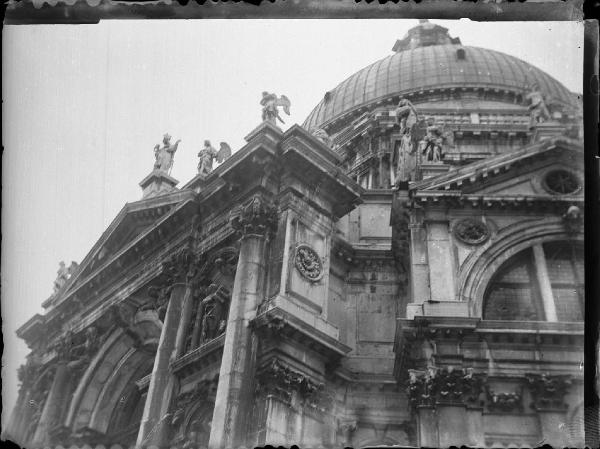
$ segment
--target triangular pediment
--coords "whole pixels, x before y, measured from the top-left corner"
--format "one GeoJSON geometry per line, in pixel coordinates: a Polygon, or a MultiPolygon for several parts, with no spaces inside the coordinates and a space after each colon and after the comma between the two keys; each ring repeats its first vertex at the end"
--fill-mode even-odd
{"type": "Polygon", "coordinates": [[[107,228],[57,295],[63,297],[69,294],[110,260],[115,258],[125,248],[133,244],[157,226],[168,216],[177,212],[181,205],[192,200],[195,195],[192,191],[178,191],[173,193],[126,204],[107,228]]]}
{"type": "Polygon", "coordinates": [[[579,142],[564,138],[556,138],[547,140],[527,146],[512,152],[495,156],[450,170],[443,174],[412,184],[409,189],[415,196],[442,196],[446,194],[454,196],[483,196],[487,198],[498,197],[522,197],[531,198],[561,195],[566,196],[583,196],[583,148],[579,142]],[[570,184],[564,186],[564,192],[558,192],[551,187],[559,188],[564,183],[570,184]],[[572,179],[561,179],[565,172],[572,175],[572,179]],[[576,183],[578,188],[568,188],[576,183]]]}

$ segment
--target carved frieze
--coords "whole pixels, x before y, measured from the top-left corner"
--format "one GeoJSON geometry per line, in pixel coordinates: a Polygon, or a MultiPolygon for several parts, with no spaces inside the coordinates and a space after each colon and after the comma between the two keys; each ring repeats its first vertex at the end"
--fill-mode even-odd
{"type": "Polygon", "coordinates": [[[552,375],[544,374],[533,374],[526,376],[533,401],[531,407],[537,410],[563,410],[567,408],[567,404],[564,402],[564,398],[567,393],[572,382],[569,376],[552,375]]]}
{"type": "Polygon", "coordinates": [[[497,392],[488,387],[487,389],[487,405],[489,410],[493,412],[508,412],[523,411],[522,388],[517,391],[507,392],[497,392]]]}
{"type": "Polygon", "coordinates": [[[425,372],[414,370],[409,370],[409,385],[407,390],[411,407],[424,406],[431,406],[444,403],[472,405],[480,405],[480,396],[482,392],[484,381],[484,374],[474,373],[472,369],[452,369],[451,367],[439,369],[434,367],[429,367],[425,372]]]}
{"type": "Polygon", "coordinates": [[[242,236],[251,235],[256,235],[267,236],[275,232],[277,225],[277,211],[274,205],[257,195],[252,198],[249,202],[233,210],[230,215],[230,223],[234,230],[242,236]]]}
{"type": "Polygon", "coordinates": [[[323,276],[324,272],[322,260],[315,250],[309,244],[299,244],[296,249],[294,259],[294,263],[296,268],[302,276],[312,282],[318,282],[323,276]]]}

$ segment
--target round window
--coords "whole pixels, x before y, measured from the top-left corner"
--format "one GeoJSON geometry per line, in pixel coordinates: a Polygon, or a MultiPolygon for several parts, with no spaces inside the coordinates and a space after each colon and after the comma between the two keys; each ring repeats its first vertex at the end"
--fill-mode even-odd
{"type": "Polygon", "coordinates": [[[580,183],[576,176],[568,171],[559,169],[549,172],[544,179],[544,185],[551,193],[558,194],[569,194],[577,192],[580,188],[580,183]]]}

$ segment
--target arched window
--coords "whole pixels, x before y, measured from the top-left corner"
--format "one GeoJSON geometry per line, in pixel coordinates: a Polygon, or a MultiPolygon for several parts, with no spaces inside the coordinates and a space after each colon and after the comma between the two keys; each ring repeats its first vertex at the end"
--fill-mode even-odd
{"type": "Polygon", "coordinates": [[[520,252],[505,262],[494,276],[488,287],[484,296],[483,318],[493,320],[552,321],[582,321],[584,306],[583,287],[584,283],[583,272],[583,249],[581,244],[573,242],[549,242],[536,245],[520,252]]]}

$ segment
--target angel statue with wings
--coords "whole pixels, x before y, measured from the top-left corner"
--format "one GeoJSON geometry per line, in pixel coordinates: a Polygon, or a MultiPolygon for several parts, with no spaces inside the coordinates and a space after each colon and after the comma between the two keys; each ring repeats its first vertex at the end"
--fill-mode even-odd
{"type": "Polygon", "coordinates": [[[209,140],[205,140],[203,149],[200,150],[198,154],[199,159],[198,168],[198,173],[206,176],[213,170],[213,159],[216,159],[218,163],[221,163],[230,157],[232,153],[230,146],[224,142],[220,142],[220,148],[218,151],[214,148],[212,146],[209,140]]]}
{"type": "Polygon", "coordinates": [[[262,117],[263,121],[271,121],[274,125],[278,119],[281,123],[285,123],[279,115],[278,107],[282,107],[284,111],[287,115],[290,115],[290,110],[291,102],[284,94],[279,97],[273,93],[263,92],[260,103],[263,107],[262,112],[262,117]]]}
{"type": "Polygon", "coordinates": [[[170,142],[171,137],[167,132],[163,137],[163,144],[162,148],[158,143],[154,148],[155,158],[154,169],[162,171],[169,174],[172,168],[174,159],[174,155],[181,140],[177,140],[177,141],[173,146],[170,142]]]}

